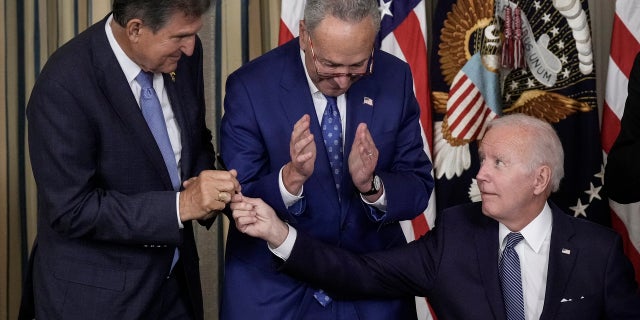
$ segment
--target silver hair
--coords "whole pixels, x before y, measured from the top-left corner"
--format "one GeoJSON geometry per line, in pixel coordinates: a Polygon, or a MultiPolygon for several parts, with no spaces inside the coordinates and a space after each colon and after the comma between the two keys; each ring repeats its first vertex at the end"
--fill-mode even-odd
{"type": "Polygon", "coordinates": [[[304,12],[304,18],[306,29],[311,33],[327,15],[333,16],[343,21],[350,22],[359,22],[367,17],[371,17],[375,33],[379,32],[381,17],[376,0],[308,0],[304,12]]]}
{"type": "Polygon", "coordinates": [[[523,114],[512,114],[497,118],[489,122],[486,131],[490,130],[497,127],[517,127],[529,132],[530,141],[528,141],[530,148],[528,148],[530,157],[530,161],[529,166],[532,171],[537,167],[541,165],[546,165],[550,167],[551,171],[551,177],[550,188],[551,192],[557,191],[564,176],[564,153],[562,144],[554,128],[548,122],[523,114]]]}

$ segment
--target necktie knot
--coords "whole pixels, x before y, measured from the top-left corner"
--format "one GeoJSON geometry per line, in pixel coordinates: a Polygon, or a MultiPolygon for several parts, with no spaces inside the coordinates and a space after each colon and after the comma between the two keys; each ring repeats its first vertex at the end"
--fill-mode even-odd
{"type": "Polygon", "coordinates": [[[142,70],[141,70],[139,74],[137,75],[135,79],[140,85],[143,89],[149,88],[153,88],[153,73],[142,70]]]}
{"type": "Polygon", "coordinates": [[[506,238],[506,248],[512,248],[516,246],[520,241],[524,239],[522,235],[520,233],[516,233],[512,232],[508,234],[506,238]]]}
{"type": "Polygon", "coordinates": [[[325,98],[327,99],[327,108],[329,108],[333,111],[336,111],[337,113],[337,97],[333,96],[326,96],[325,94],[325,98]]]}

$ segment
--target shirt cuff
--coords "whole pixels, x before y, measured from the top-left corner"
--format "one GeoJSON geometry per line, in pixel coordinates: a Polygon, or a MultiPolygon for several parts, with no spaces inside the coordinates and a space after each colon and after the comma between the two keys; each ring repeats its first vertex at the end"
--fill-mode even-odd
{"type": "Polygon", "coordinates": [[[288,191],[284,185],[282,175],[283,170],[284,166],[280,169],[279,176],[279,188],[281,195],[281,196],[286,207],[288,208],[303,198],[302,194],[304,190],[304,186],[302,186],[302,187],[299,194],[298,195],[294,195],[288,192],[288,191]]]}
{"type": "Polygon", "coordinates": [[[289,232],[285,240],[281,245],[276,248],[272,248],[269,244],[268,246],[270,251],[275,255],[281,259],[285,261],[288,259],[292,251],[294,245],[297,238],[297,230],[293,227],[287,223],[289,232]]]}
{"type": "Polygon", "coordinates": [[[180,216],[180,212],[179,210],[180,206],[180,202],[179,198],[180,192],[177,192],[176,195],[176,210],[178,223],[179,229],[183,229],[184,227],[183,223],[181,221],[180,216]]]}
{"type": "Polygon", "coordinates": [[[366,198],[361,194],[360,194],[362,201],[368,205],[373,207],[379,210],[386,213],[387,209],[387,205],[386,194],[385,190],[383,188],[383,192],[381,195],[376,201],[372,203],[366,200],[366,198]]]}

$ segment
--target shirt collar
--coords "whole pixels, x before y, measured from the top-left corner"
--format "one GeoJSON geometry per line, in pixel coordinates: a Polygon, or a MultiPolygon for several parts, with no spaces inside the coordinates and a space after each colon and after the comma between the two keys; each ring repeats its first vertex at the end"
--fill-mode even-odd
{"type": "Polygon", "coordinates": [[[139,66],[125,54],[121,47],[116,40],[111,27],[111,22],[113,19],[113,15],[110,15],[106,22],[105,29],[106,34],[110,45],[120,66],[124,73],[128,83],[131,85],[141,70],[139,66]]]}
{"type": "MultiPolygon", "coordinates": [[[[525,241],[535,253],[539,253],[544,241],[551,230],[552,224],[552,214],[548,203],[546,203],[539,215],[520,231],[525,241]]],[[[500,248],[502,248],[506,245],[505,238],[511,231],[506,226],[499,222],[499,234],[500,248]]]]}
{"type": "Polygon", "coordinates": [[[305,64],[305,53],[301,48],[300,50],[300,55],[304,71],[305,71],[306,79],[307,79],[307,83],[310,89],[310,91],[314,96],[321,95],[323,95],[322,94],[316,86],[311,79],[305,64]]]}

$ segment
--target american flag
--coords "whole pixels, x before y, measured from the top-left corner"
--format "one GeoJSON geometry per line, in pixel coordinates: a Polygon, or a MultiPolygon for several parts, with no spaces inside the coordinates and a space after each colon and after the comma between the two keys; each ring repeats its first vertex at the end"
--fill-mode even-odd
{"type": "MultiPolygon", "coordinates": [[[[602,129],[602,144],[604,153],[608,154],[620,130],[620,123],[625,107],[629,77],[636,54],[640,51],[640,3],[636,0],[618,0],[616,3],[609,63],[608,68],[605,102],[603,110],[602,129]]],[[[636,203],[620,204],[610,199],[612,226],[622,235],[625,242],[625,251],[632,262],[636,272],[636,280],[640,282],[640,198],[636,203]]],[[[610,198],[616,198],[615,194],[609,193],[610,198]]],[[[624,181],[617,181],[624,184],[624,181]]]]}
{"type": "MultiPolygon", "coordinates": [[[[433,140],[431,111],[430,90],[428,82],[426,34],[427,30],[425,0],[379,0],[379,8],[382,16],[381,27],[377,41],[381,49],[395,55],[409,64],[412,72],[414,83],[414,91],[421,109],[420,121],[423,131],[423,140],[425,152],[431,159],[431,145],[433,140]]],[[[298,35],[299,29],[299,22],[303,17],[305,0],[282,0],[279,40],[279,44],[283,44],[298,35]]],[[[410,221],[402,221],[401,225],[407,241],[411,241],[423,235],[432,228],[435,220],[435,192],[432,192],[428,207],[423,214],[410,221]]],[[[435,319],[424,298],[416,297],[417,311],[419,319],[435,319]]]]}

